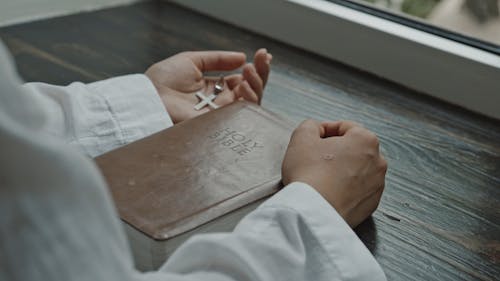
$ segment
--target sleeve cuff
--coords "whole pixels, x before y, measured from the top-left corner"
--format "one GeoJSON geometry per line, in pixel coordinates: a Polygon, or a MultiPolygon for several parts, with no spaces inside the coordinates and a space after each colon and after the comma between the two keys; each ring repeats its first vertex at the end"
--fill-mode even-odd
{"type": "Polygon", "coordinates": [[[173,125],[172,121],[164,106],[160,97],[151,81],[144,74],[133,74],[96,82],[88,84],[89,90],[97,92],[104,98],[108,106],[110,113],[117,123],[125,144],[147,136],[173,125]]]}
{"type": "Polygon", "coordinates": [[[304,183],[295,182],[287,186],[277,194],[264,203],[261,207],[287,208],[292,209],[298,213],[310,228],[335,265],[337,266],[342,276],[341,280],[387,280],[384,273],[377,262],[365,246],[350,227],[338,213],[315,189],[304,183]]]}

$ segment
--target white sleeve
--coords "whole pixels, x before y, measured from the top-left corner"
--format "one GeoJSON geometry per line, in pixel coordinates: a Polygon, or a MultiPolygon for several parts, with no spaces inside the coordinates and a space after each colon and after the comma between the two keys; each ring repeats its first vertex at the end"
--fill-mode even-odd
{"type": "Polygon", "coordinates": [[[311,187],[302,183],[293,183],[285,188],[241,221],[232,233],[207,234],[196,236],[189,240],[175,252],[157,274],[163,273],[190,276],[189,280],[220,280],[252,280],[256,281],[271,280],[341,280],[345,281],[364,280],[378,281],[386,280],[384,273],[372,255],[338,213],[311,187]]]}
{"type": "Polygon", "coordinates": [[[93,157],[171,126],[172,122],[154,86],[146,76],[141,74],[134,74],[87,84],[76,82],[66,86],[56,86],[37,82],[24,84],[24,88],[38,101],[47,118],[42,130],[65,141],[89,156],[93,157]]]}

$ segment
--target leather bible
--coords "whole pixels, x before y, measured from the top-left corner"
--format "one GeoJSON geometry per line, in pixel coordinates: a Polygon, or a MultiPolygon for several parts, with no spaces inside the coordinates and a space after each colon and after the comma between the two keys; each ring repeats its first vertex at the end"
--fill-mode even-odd
{"type": "Polygon", "coordinates": [[[157,269],[175,249],[181,243],[195,233],[219,231],[230,231],[243,216],[280,188],[281,178],[281,165],[294,125],[259,106],[244,101],[240,101],[183,122],[140,140],[99,156],[95,160],[107,182],[121,218],[125,223],[125,227],[137,267],[142,270],[157,269]]]}

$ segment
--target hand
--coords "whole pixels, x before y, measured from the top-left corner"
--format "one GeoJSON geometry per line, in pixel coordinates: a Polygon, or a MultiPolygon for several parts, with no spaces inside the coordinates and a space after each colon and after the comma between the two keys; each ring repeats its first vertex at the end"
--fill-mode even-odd
{"type": "MultiPolygon", "coordinates": [[[[213,93],[215,84],[219,78],[203,76],[206,71],[227,71],[234,70],[245,64],[245,53],[220,51],[203,51],[201,52],[183,52],[166,59],[151,66],[145,73],[153,83],[158,91],[161,98],[174,123],[180,122],[207,112],[212,109],[208,106],[198,111],[193,108],[200,100],[194,95],[200,90],[207,96],[213,93]]],[[[255,53],[254,63],[244,65],[242,74],[235,74],[225,77],[224,90],[218,94],[214,103],[220,106],[229,104],[239,99],[243,99],[260,104],[270,70],[270,63],[272,56],[264,49],[260,49],[255,53]]]]}
{"type": "Polygon", "coordinates": [[[355,227],[368,217],[378,206],[384,187],[387,164],[379,152],[379,143],[377,138],[374,134],[355,123],[346,121],[323,123],[309,120],[303,122],[293,133],[286,153],[282,168],[283,184],[288,184],[296,181],[306,183],[316,189],[338,212],[351,227],[355,227]]]}

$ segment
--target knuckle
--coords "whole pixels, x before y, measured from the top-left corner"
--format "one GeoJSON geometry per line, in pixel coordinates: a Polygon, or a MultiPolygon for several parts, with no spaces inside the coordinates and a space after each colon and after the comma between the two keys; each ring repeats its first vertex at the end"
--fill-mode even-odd
{"type": "Polygon", "coordinates": [[[346,121],[349,125],[354,127],[361,128],[361,129],[365,127],[360,123],[353,121],[346,121]]]}
{"type": "Polygon", "coordinates": [[[386,160],[385,159],[381,159],[379,166],[381,171],[385,174],[387,172],[388,168],[388,164],[386,160]]]}
{"type": "Polygon", "coordinates": [[[377,135],[370,131],[364,128],[358,127],[354,128],[353,129],[353,133],[361,140],[371,148],[378,148],[380,144],[379,137],[378,139],[377,135]]]}
{"type": "Polygon", "coordinates": [[[306,130],[317,127],[316,126],[316,121],[312,119],[309,119],[305,120],[300,124],[296,130],[303,131],[301,130],[306,130]]]}
{"type": "Polygon", "coordinates": [[[366,141],[371,145],[377,147],[379,146],[379,140],[378,138],[373,132],[366,130],[365,135],[366,141]]]}
{"type": "Polygon", "coordinates": [[[350,132],[351,132],[352,135],[358,138],[363,138],[364,134],[364,132],[365,128],[364,130],[362,127],[355,126],[357,127],[353,127],[350,132]]]}
{"type": "Polygon", "coordinates": [[[365,154],[368,159],[372,161],[375,160],[376,160],[377,154],[374,150],[370,149],[368,149],[365,154]]]}
{"type": "Polygon", "coordinates": [[[317,122],[313,119],[306,119],[302,124],[309,126],[314,126],[316,123],[317,122]]]}
{"type": "Polygon", "coordinates": [[[312,126],[314,121],[310,119],[306,120],[305,120],[299,124],[299,125],[293,132],[291,137],[292,139],[296,138],[301,135],[305,132],[309,130],[312,126]]]}

